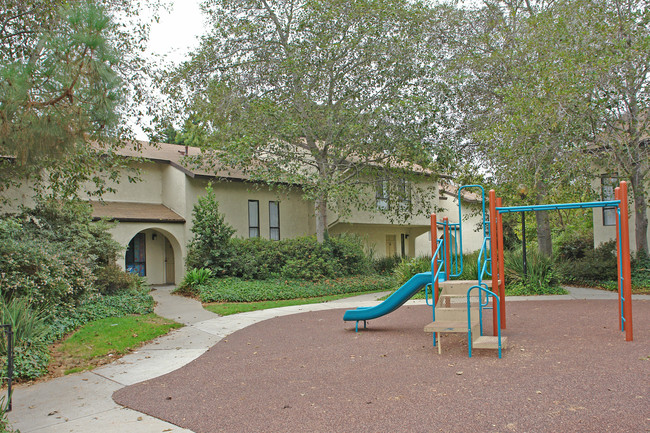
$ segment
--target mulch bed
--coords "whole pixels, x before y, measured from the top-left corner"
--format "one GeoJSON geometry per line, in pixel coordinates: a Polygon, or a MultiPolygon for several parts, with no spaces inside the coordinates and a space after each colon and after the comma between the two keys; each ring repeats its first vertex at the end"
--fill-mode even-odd
{"type": "Polygon", "coordinates": [[[368,323],[368,329],[355,334],[354,323],[342,322],[343,310],[304,313],[263,321],[239,331],[222,340],[197,360],[170,374],[121,389],[114,394],[115,402],[197,432],[628,432],[650,432],[650,301],[634,301],[634,342],[626,342],[618,328],[616,300],[511,302],[508,306],[507,327],[508,347],[500,360],[494,351],[476,351],[468,359],[466,335],[444,334],[441,355],[431,345],[431,334],[424,333],[422,328],[432,320],[429,306],[408,306],[368,323]]]}

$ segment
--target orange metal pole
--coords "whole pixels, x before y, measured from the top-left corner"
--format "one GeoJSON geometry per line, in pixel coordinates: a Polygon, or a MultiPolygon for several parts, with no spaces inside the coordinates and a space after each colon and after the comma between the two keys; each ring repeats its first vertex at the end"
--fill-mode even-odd
{"type": "MultiPolygon", "coordinates": [[[[503,232],[503,223],[501,214],[497,212],[497,240],[498,256],[499,284],[497,293],[499,297],[500,303],[501,327],[502,329],[506,329],[506,318],[505,295],[505,284],[504,255],[503,232]]],[[[502,198],[496,198],[496,207],[502,207],[502,198]]]]}
{"type": "MultiPolygon", "coordinates": [[[[492,284],[492,291],[498,291],[498,265],[497,228],[496,203],[496,194],[494,190],[489,190],[489,212],[490,234],[490,252],[491,262],[492,284]]],[[[493,334],[494,336],[498,335],[498,316],[499,312],[496,307],[496,300],[493,300],[493,334]]]]}
{"type": "Polygon", "coordinates": [[[450,264],[451,260],[450,253],[451,252],[450,247],[450,236],[448,222],[448,218],[444,216],[443,220],[444,224],[444,241],[445,247],[444,245],[445,251],[445,278],[448,282],[450,279],[450,264]]]}
{"type": "MultiPolygon", "coordinates": [[[[617,214],[616,219],[616,246],[617,278],[618,276],[617,283],[618,293],[619,295],[617,304],[619,313],[618,317],[619,325],[619,330],[623,330],[623,324],[621,314],[622,314],[620,301],[622,294],[621,275],[622,277],[621,262],[621,250],[620,246],[621,240],[619,234],[619,219],[617,214]]],[[[614,191],[614,196],[615,200],[620,200],[620,187],[616,187],[614,191]]]]}
{"type": "MultiPolygon", "coordinates": [[[[432,213],[431,216],[431,238],[432,258],[434,257],[437,247],[437,219],[436,215],[432,213]]],[[[439,282],[436,277],[433,289],[434,295],[434,305],[437,305],[439,293],[439,282]]],[[[438,261],[434,262],[434,267],[433,272],[437,272],[437,262],[438,261]]]]}
{"type": "Polygon", "coordinates": [[[631,286],[631,268],[630,257],[629,234],[628,205],[628,187],[627,182],[623,181],[620,184],[621,228],[622,244],[621,248],[622,260],[623,284],[623,290],[624,302],[623,309],[625,321],[624,324],[626,336],[626,341],[633,341],[632,309],[631,286]]]}

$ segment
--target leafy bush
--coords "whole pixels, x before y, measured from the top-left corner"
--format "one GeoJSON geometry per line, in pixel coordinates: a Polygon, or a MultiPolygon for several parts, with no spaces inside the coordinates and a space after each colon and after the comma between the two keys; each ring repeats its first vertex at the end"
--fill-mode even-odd
{"type": "MultiPolygon", "coordinates": [[[[45,313],[31,308],[27,299],[23,298],[15,298],[8,302],[0,301],[0,324],[11,324],[13,329],[14,363],[14,375],[21,378],[32,379],[38,377],[46,372],[49,359],[49,353],[46,341],[48,330],[45,313]]],[[[0,336],[0,360],[3,370],[2,375],[6,377],[7,342],[4,332],[0,336]]]]}
{"type": "Polygon", "coordinates": [[[476,251],[468,254],[463,254],[463,268],[461,274],[456,278],[460,280],[478,280],[478,258],[481,251],[476,251]]]}
{"type": "Polygon", "coordinates": [[[29,230],[24,230],[23,226],[16,218],[6,218],[0,221],[0,288],[3,298],[7,300],[17,297],[27,297],[31,304],[45,307],[60,304],[72,305],[94,290],[93,286],[95,278],[92,272],[93,263],[90,257],[60,244],[49,242],[45,239],[30,236],[29,230]]]}
{"type": "Polygon", "coordinates": [[[559,259],[564,260],[574,260],[584,258],[593,248],[593,233],[589,231],[589,234],[576,233],[557,239],[557,254],[559,259]]]}
{"type": "Polygon", "coordinates": [[[403,258],[396,267],[393,274],[398,285],[402,285],[417,273],[427,272],[431,272],[431,257],[422,256],[421,257],[411,258],[403,258]]]}
{"type": "Polygon", "coordinates": [[[373,260],[372,267],[376,273],[387,275],[392,274],[402,259],[399,255],[395,255],[393,256],[388,256],[373,260]]]}
{"type": "Polygon", "coordinates": [[[231,255],[229,266],[217,276],[225,275],[248,279],[258,279],[277,278],[315,280],[322,278],[333,278],[350,275],[367,274],[371,268],[370,263],[364,252],[360,238],[352,235],[332,236],[322,244],[317,242],[315,236],[311,236],[274,241],[259,238],[247,239],[230,239],[230,246],[231,255]]]}
{"type": "Polygon", "coordinates": [[[191,230],[195,237],[189,243],[186,261],[187,268],[210,268],[217,275],[226,274],[230,266],[232,255],[230,240],[236,230],[226,223],[224,215],[219,212],[219,205],[211,186],[207,186],[206,195],[199,198],[193,209],[193,225],[191,230]]]}
{"type": "Polygon", "coordinates": [[[104,295],[112,295],[136,289],[139,283],[138,276],[124,271],[118,266],[114,264],[110,264],[99,268],[96,272],[96,277],[95,286],[99,292],[104,295]]]}
{"type": "Polygon", "coordinates": [[[527,251],[527,273],[524,277],[523,254],[521,250],[509,251],[505,253],[504,258],[506,285],[514,283],[521,283],[542,288],[556,287],[559,282],[558,275],[554,268],[554,262],[552,258],[543,255],[536,249],[531,249],[527,251]]]}
{"type": "Polygon", "coordinates": [[[236,278],[223,278],[210,280],[207,284],[199,286],[201,302],[250,302],[270,300],[278,300],[314,297],[356,292],[390,290],[394,285],[393,279],[389,277],[375,276],[358,276],[335,279],[327,279],[317,282],[298,280],[281,280],[277,279],[261,280],[243,280],[236,278]]]}
{"type": "Polygon", "coordinates": [[[527,282],[520,281],[509,285],[506,288],[506,296],[526,296],[549,295],[563,295],[568,293],[566,290],[559,286],[543,286],[527,282]]]}
{"type": "Polygon", "coordinates": [[[204,268],[198,269],[190,269],[185,275],[182,281],[178,287],[174,291],[175,293],[179,293],[187,295],[198,295],[198,286],[201,285],[206,284],[212,276],[212,270],[204,268]]]}
{"type": "Polygon", "coordinates": [[[616,244],[615,240],[601,244],[598,248],[586,250],[582,258],[571,260],[565,260],[557,262],[563,282],[573,284],[586,284],[590,285],[595,284],[610,280],[616,280],[617,273],[616,244]]]}

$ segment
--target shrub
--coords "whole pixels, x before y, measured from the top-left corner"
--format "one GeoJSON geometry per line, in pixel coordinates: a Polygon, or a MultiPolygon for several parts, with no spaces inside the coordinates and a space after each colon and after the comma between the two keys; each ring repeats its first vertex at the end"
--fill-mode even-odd
{"type": "Polygon", "coordinates": [[[558,266],[564,282],[576,284],[598,284],[605,281],[616,279],[617,272],[616,251],[616,242],[615,240],[601,244],[598,248],[594,249],[586,250],[583,257],[578,259],[558,261],[558,266]]]}
{"type": "Polygon", "coordinates": [[[523,258],[523,254],[521,250],[509,251],[504,256],[506,284],[519,283],[540,287],[553,287],[557,285],[559,281],[557,272],[555,271],[553,259],[540,253],[537,249],[531,249],[527,251],[527,273],[524,277],[523,258]]]}
{"type": "Polygon", "coordinates": [[[431,272],[431,257],[422,256],[421,257],[411,258],[403,258],[396,267],[393,274],[398,285],[402,285],[417,273],[427,272],[431,272]]]}
{"type": "MultiPolygon", "coordinates": [[[[456,278],[462,280],[478,280],[478,258],[481,251],[476,251],[468,254],[463,254],[463,268],[461,274],[456,278]]],[[[483,256],[481,259],[484,260],[483,256]]]]}
{"type": "Polygon", "coordinates": [[[193,225],[191,230],[194,236],[189,244],[186,262],[187,268],[210,268],[217,275],[227,274],[232,258],[232,252],[230,240],[235,231],[232,227],[225,222],[224,215],[219,212],[219,206],[211,186],[207,186],[206,195],[199,198],[193,209],[193,225]]]}
{"type": "Polygon", "coordinates": [[[223,278],[210,280],[207,284],[199,286],[201,302],[250,302],[270,300],[278,300],[314,297],[356,292],[389,290],[394,287],[394,281],[391,277],[373,276],[357,276],[337,279],[326,279],[316,282],[300,280],[288,280],[276,279],[247,281],[236,278],[223,278]]]}
{"type": "Polygon", "coordinates": [[[395,255],[393,256],[388,256],[373,260],[372,267],[376,273],[388,275],[393,273],[395,269],[402,260],[400,256],[395,255]]]}
{"type": "Polygon", "coordinates": [[[331,251],[333,259],[343,275],[352,275],[365,274],[369,272],[371,268],[371,263],[364,251],[362,239],[358,235],[352,234],[341,234],[341,235],[329,237],[327,242],[331,251]]]}
{"type": "Polygon", "coordinates": [[[17,219],[10,218],[0,219],[0,288],[3,298],[7,300],[17,297],[26,297],[33,304],[45,307],[58,304],[74,305],[87,294],[93,292],[95,278],[92,272],[93,263],[90,257],[63,245],[38,238],[32,238],[17,219]]]}
{"type": "Polygon", "coordinates": [[[272,241],[267,239],[259,238],[243,239],[235,238],[231,240],[232,256],[230,267],[227,274],[231,276],[252,279],[265,279],[274,276],[279,276],[280,272],[286,261],[287,256],[280,251],[285,241],[272,241]]]}
{"type": "Polygon", "coordinates": [[[124,271],[118,266],[114,264],[110,264],[99,268],[96,272],[96,277],[95,286],[102,295],[112,295],[133,290],[137,287],[138,283],[136,275],[124,271]]]}
{"type": "MultiPolygon", "coordinates": [[[[46,323],[47,316],[44,312],[32,309],[27,299],[23,298],[15,298],[8,302],[0,301],[0,324],[11,324],[13,329],[14,363],[14,375],[21,378],[32,379],[38,377],[46,372],[49,359],[49,353],[46,340],[49,329],[46,323]]],[[[3,371],[3,377],[6,377],[6,365],[7,349],[5,336],[3,332],[0,336],[0,355],[3,371]]]]}
{"type": "Polygon", "coordinates": [[[593,233],[586,234],[576,233],[578,234],[568,235],[557,240],[557,248],[558,258],[562,260],[574,260],[584,258],[593,248],[593,233]]]}
{"type": "Polygon", "coordinates": [[[370,262],[364,253],[361,240],[356,236],[346,234],[332,237],[324,243],[317,243],[315,236],[311,236],[274,241],[259,238],[249,239],[232,239],[230,244],[232,256],[230,260],[230,267],[224,271],[224,275],[250,279],[262,279],[282,277],[289,279],[295,279],[316,280],[322,278],[334,278],[342,276],[368,273],[370,269],[370,262]]]}
{"type": "Polygon", "coordinates": [[[175,292],[187,295],[193,296],[198,295],[198,286],[201,285],[206,284],[212,276],[212,270],[204,268],[198,269],[194,269],[190,269],[185,275],[181,283],[175,291],[175,292]]]}

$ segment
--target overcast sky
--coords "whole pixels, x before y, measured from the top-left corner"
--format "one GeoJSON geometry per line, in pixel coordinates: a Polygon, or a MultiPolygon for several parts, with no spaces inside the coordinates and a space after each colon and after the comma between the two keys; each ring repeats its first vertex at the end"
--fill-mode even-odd
{"type": "MultiPolygon", "coordinates": [[[[204,22],[199,6],[200,0],[168,0],[167,3],[172,5],[167,10],[163,9],[159,12],[160,18],[159,22],[151,24],[151,29],[147,52],[156,61],[161,61],[178,63],[186,59],[189,52],[198,45],[198,37],[204,33],[204,22]]],[[[149,139],[139,125],[134,125],[133,129],[137,139],[144,140],[149,139]]]]}
{"type": "Polygon", "coordinates": [[[197,46],[197,36],[201,35],[204,29],[202,17],[199,6],[200,0],[176,0],[169,11],[161,10],[160,15],[160,22],[152,24],[149,45],[149,51],[155,54],[168,56],[170,60],[177,61],[184,60],[186,55],[190,49],[197,46]]]}

